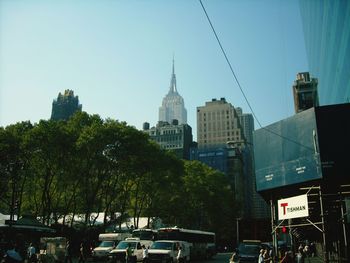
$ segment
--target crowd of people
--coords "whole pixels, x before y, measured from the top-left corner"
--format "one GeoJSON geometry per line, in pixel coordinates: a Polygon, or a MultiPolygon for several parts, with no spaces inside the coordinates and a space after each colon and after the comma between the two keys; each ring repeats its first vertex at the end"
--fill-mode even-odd
{"type": "MultiPolygon", "coordinates": [[[[291,250],[285,251],[282,252],[282,254],[278,260],[274,259],[273,252],[273,251],[274,250],[265,248],[266,249],[260,249],[257,262],[260,263],[270,263],[274,262],[287,263],[306,263],[310,262],[310,258],[315,256],[316,254],[316,248],[314,243],[310,243],[310,245],[308,245],[300,244],[295,254],[291,250]]],[[[240,263],[240,258],[239,253],[236,249],[230,258],[229,263],[240,263]]]]}

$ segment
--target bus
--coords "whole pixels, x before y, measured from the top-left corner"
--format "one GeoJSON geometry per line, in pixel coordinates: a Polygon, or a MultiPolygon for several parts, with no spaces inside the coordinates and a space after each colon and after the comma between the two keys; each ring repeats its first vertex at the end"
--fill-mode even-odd
{"type": "Polygon", "coordinates": [[[157,238],[157,231],[153,229],[134,229],[132,232],[132,237],[135,238],[139,238],[141,240],[146,240],[155,241],[157,238]]]}
{"type": "Polygon", "coordinates": [[[190,259],[208,259],[216,254],[216,247],[215,243],[216,237],[214,232],[208,232],[204,231],[187,229],[175,227],[169,228],[162,228],[158,229],[158,240],[179,240],[188,242],[190,245],[190,259]]]}

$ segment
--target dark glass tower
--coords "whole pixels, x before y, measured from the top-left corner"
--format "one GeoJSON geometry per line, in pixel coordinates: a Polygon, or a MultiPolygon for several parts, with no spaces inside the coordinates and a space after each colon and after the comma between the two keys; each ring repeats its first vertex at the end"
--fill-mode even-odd
{"type": "Polygon", "coordinates": [[[345,103],[350,102],[350,73],[349,75],[350,66],[350,1],[344,0],[336,0],[332,1],[324,0],[299,0],[303,28],[307,55],[308,59],[310,74],[318,79],[318,88],[319,102],[321,106],[325,105],[345,103]]]}
{"type": "Polygon", "coordinates": [[[57,99],[53,101],[52,106],[52,110],[51,119],[54,120],[68,120],[75,112],[80,111],[82,110],[82,106],[79,102],[78,96],[74,96],[74,91],[72,90],[65,90],[64,94],[59,93],[57,99]]]}

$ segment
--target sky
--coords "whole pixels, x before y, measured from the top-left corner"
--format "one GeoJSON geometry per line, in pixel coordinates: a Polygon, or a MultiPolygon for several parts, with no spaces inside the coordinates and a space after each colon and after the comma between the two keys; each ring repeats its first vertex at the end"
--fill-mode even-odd
{"type": "MultiPolygon", "coordinates": [[[[29,120],[33,123],[50,118],[53,100],[67,89],[71,89],[77,95],[84,111],[90,114],[98,114],[103,118],[110,118],[126,122],[140,130],[145,121],[155,126],[158,120],[158,110],[169,89],[173,56],[175,60],[175,70],[178,92],[184,98],[188,122],[192,129],[196,141],[196,108],[215,98],[223,97],[235,107],[241,107],[246,114],[251,112],[226,62],[199,1],[195,0],[57,0],[0,0],[0,126],[4,127],[19,122],[29,120]]],[[[263,127],[294,114],[292,86],[298,72],[308,71],[308,67],[298,1],[268,0],[201,0],[207,12],[236,75],[254,112],[263,127]]],[[[260,128],[255,121],[255,129],[260,128]]]]}

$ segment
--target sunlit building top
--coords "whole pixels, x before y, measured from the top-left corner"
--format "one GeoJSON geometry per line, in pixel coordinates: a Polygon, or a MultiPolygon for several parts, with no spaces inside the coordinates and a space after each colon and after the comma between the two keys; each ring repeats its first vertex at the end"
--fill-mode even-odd
{"type": "Polygon", "coordinates": [[[176,83],[176,78],[174,65],[174,61],[173,59],[172,73],[169,91],[165,97],[163,98],[162,105],[159,109],[159,121],[167,122],[171,124],[173,120],[177,120],[179,124],[187,124],[187,112],[184,105],[184,101],[181,95],[178,93],[176,83]]]}

